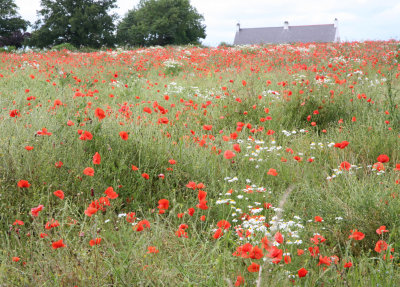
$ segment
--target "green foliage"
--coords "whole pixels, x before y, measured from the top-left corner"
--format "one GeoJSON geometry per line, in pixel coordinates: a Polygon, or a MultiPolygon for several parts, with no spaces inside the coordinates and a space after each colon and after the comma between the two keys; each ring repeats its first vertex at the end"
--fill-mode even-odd
{"type": "MultiPolygon", "coordinates": [[[[0,86],[0,132],[6,136],[0,137],[0,227],[3,231],[0,241],[0,282],[8,286],[234,286],[238,274],[245,278],[243,286],[400,286],[399,253],[400,220],[398,215],[400,174],[397,165],[400,161],[398,129],[383,122],[390,119],[387,86],[379,84],[368,86],[361,81],[365,78],[374,79],[379,75],[370,65],[365,67],[353,94],[346,86],[315,81],[315,75],[310,68],[294,75],[283,64],[264,74],[260,63],[269,58],[289,63],[287,55],[281,52],[265,57],[260,48],[202,49],[195,47],[160,47],[130,51],[119,50],[88,54],[49,51],[43,54],[29,53],[15,60],[19,55],[2,54],[0,86]],[[277,229],[284,235],[284,242],[277,247],[292,258],[290,263],[271,264],[269,256],[258,259],[233,256],[234,249],[247,242],[260,246],[261,237],[267,236],[272,244],[277,229]],[[83,213],[90,203],[104,195],[106,187],[113,187],[118,195],[107,208],[90,217],[83,213]],[[244,220],[248,214],[253,219],[265,217],[252,235],[240,241],[236,228],[250,223],[244,220]],[[207,210],[197,209],[198,191],[186,187],[189,181],[202,182],[207,193],[207,210]],[[135,212],[137,218],[149,220],[152,228],[139,232],[125,214],[135,212]],[[219,239],[212,238],[220,219],[226,219],[232,224],[219,239]],[[384,173],[371,168],[381,153],[390,157],[384,173]],[[327,240],[318,244],[320,254],[312,256],[308,248],[318,246],[309,239],[318,234],[327,240]],[[158,214],[157,201],[163,198],[171,203],[165,214],[158,214]],[[242,149],[230,160],[223,157],[224,151],[234,148],[236,142],[242,149]],[[337,264],[319,265],[319,256],[340,259],[337,264]],[[385,253],[373,250],[379,239],[388,243],[385,253]],[[352,230],[357,229],[366,235],[362,240],[349,239],[352,230]],[[181,224],[187,224],[187,238],[176,236],[181,224]],[[80,130],[92,132],[93,140],[80,140],[80,130]],[[45,207],[38,217],[33,217],[30,210],[40,204],[45,207]],[[53,250],[51,243],[63,238],[66,247],[53,250]],[[261,272],[249,272],[248,268],[253,261],[262,266],[261,272]],[[96,107],[106,110],[106,117],[100,121],[96,116],[96,107]],[[93,177],[82,174],[86,166],[96,169],[93,177]],[[30,188],[20,188],[17,184],[20,179],[29,180],[30,188]],[[296,272],[303,267],[309,271],[308,275],[300,279],[296,272]],[[48,230],[45,225],[53,219],[61,225],[48,230]],[[349,171],[338,167],[344,160],[353,165],[349,171]],[[345,140],[350,144],[344,150],[333,145],[345,140]],[[125,142],[119,135],[120,130],[128,132],[130,138],[125,142]],[[63,190],[65,194],[63,201],[54,195],[55,190],[63,190]],[[37,131],[47,127],[52,136],[39,135],[37,131]],[[101,156],[101,164],[95,164],[92,159],[97,151],[101,156]],[[378,235],[376,229],[384,225],[390,232],[378,235]],[[90,246],[89,241],[101,237],[101,245],[90,246]],[[160,117],[167,117],[170,124],[158,124],[160,117]],[[147,253],[150,246],[159,249],[159,253],[147,253]],[[371,101],[356,96],[366,92],[371,101]],[[193,217],[187,213],[190,207],[196,208],[193,217]],[[35,60],[39,68],[25,64],[35,60]],[[345,262],[352,262],[353,268],[344,268],[345,262]],[[74,97],[77,89],[86,96],[74,97]],[[270,174],[269,169],[276,169],[277,177],[270,174]],[[25,225],[13,225],[18,218],[25,225]],[[143,107],[151,107],[152,113],[145,112],[143,107]],[[323,222],[316,221],[315,216],[322,216],[323,222]],[[213,125],[211,130],[204,129],[204,125],[213,125]],[[147,180],[141,176],[144,172],[150,176],[147,180]],[[298,256],[298,248],[306,253],[298,256]],[[100,92],[93,95],[88,90],[100,92]]],[[[72,44],[60,44],[52,49],[73,49],[72,44]]],[[[399,81],[393,76],[391,88],[398,89],[399,81]]],[[[360,63],[350,63],[346,69],[353,71],[360,63]]],[[[319,56],[306,65],[321,64],[319,56]]],[[[392,90],[395,108],[398,95],[392,90]]],[[[376,60],[377,46],[371,53],[376,60]]],[[[335,43],[337,51],[343,46],[335,43]]]]}
{"type": "Polygon", "coordinates": [[[52,50],[59,51],[64,50],[75,51],[78,49],[75,46],[69,43],[65,43],[57,45],[56,45],[52,47],[52,50]]]}
{"type": "Polygon", "coordinates": [[[165,69],[164,72],[167,75],[174,75],[176,76],[178,74],[182,71],[182,64],[178,62],[174,61],[168,61],[164,62],[165,69]]]}
{"type": "Polygon", "coordinates": [[[4,47],[0,48],[0,52],[4,52],[11,53],[15,52],[17,48],[15,47],[17,46],[6,46],[8,47],[4,47]]]}
{"type": "Polygon", "coordinates": [[[161,45],[161,46],[174,44],[175,45],[198,44],[200,39],[206,38],[205,29],[205,25],[201,23],[205,18],[198,13],[196,9],[190,5],[189,0],[141,0],[137,8],[129,11],[118,26],[117,36],[119,43],[124,45],[141,46],[161,45]]]}
{"type": "Polygon", "coordinates": [[[233,47],[233,45],[226,42],[222,42],[217,46],[220,47],[233,47]]]}
{"type": "Polygon", "coordinates": [[[14,0],[0,0],[0,47],[8,45],[14,45],[20,48],[24,39],[18,36],[23,33],[20,31],[25,31],[29,25],[29,22],[24,20],[18,15],[17,10],[17,6],[14,2],[14,0]]]}
{"type": "Polygon", "coordinates": [[[326,129],[331,125],[338,122],[340,120],[349,120],[354,110],[354,105],[352,105],[345,96],[339,96],[332,98],[316,96],[313,94],[307,97],[293,96],[289,101],[284,103],[284,113],[281,114],[282,120],[287,127],[291,129],[303,126],[308,122],[315,122],[318,130],[326,129]]]}
{"type": "Polygon", "coordinates": [[[104,45],[112,46],[114,42],[114,37],[113,32],[115,27],[113,22],[116,18],[116,14],[110,15],[108,13],[110,9],[116,8],[115,4],[116,0],[102,0],[98,1],[90,0],[63,0],[59,1],[49,0],[41,0],[42,9],[38,11],[41,18],[35,23],[35,27],[30,44],[41,48],[66,43],[70,43],[76,47],[86,46],[91,47],[98,48],[104,45]]]}

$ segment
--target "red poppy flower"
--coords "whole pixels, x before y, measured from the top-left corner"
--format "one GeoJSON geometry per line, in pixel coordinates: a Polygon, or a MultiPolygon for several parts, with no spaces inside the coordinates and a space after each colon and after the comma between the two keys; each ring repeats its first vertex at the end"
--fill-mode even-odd
{"type": "Polygon", "coordinates": [[[169,201],[166,199],[162,199],[158,201],[158,209],[163,210],[161,209],[166,210],[169,208],[169,201]]]}
{"type": "Polygon", "coordinates": [[[283,250],[276,247],[277,246],[273,246],[268,250],[269,252],[266,256],[270,258],[272,258],[272,262],[275,264],[277,264],[282,260],[283,250]]]}
{"type": "Polygon", "coordinates": [[[346,161],[344,161],[340,164],[340,168],[345,170],[349,170],[351,168],[351,164],[346,161]]]}
{"type": "Polygon", "coordinates": [[[30,185],[28,181],[26,180],[20,180],[17,185],[18,185],[18,187],[22,188],[26,188],[30,187],[30,185]]]}
{"type": "Polygon", "coordinates": [[[12,224],[15,225],[24,225],[24,222],[20,220],[14,220],[16,221],[12,224]]]}
{"type": "Polygon", "coordinates": [[[233,147],[234,150],[239,153],[241,152],[241,149],[239,144],[234,144],[233,147]]]}
{"type": "Polygon", "coordinates": [[[206,200],[202,200],[198,202],[200,203],[196,205],[199,209],[206,210],[208,209],[207,202],[206,200]]]}
{"type": "Polygon", "coordinates": [[[262,249],[261,249],[256,245],[253,247],[252,248],[249,253],[249,258],[254,259],[259,259],[263,258],[264,254],[263,255],[262,249]]]}
{"type": "Polygon", "coordinates": [[[45,207],[42,205],[40,205],[36,207],[31,209],[31,212],[32,216],[37,217],[40,211],[43,211],[41,210],[45,207]]]}
{"type": "Polygon", "coordinates": [[[237,275],[237,279],[234,286],[236,286],[236,287],[241,285],[244,284],[245,281],[243,277],[239,275],[238,277],[237,275]]]}
{"type": "Polygon", "coordinates": [[[102,238],[96,238],[93,240],[94,239],[90,240],[89,244],[90,246],[99,245],[101,242],[102,238]]]}
{"type": "Polygon", "coordinates": [[[83,132],[79,138],[79,139],[84,141],[88,140],[92,140],[93,139],[93,135],[88,131],[83,131],[83,132]]]}
{"type": "Polygon", "coordinates": [[[97,213],[98,209],[94,207],[90,206],[89,206],[85,211],[84,213],[88,216],[90,217],[95,214],[97,213]]]}
{"type": "Polygon", "coordinates": [[[237,139],[238,135],[235,131],[234,133],[230,134],[230,138],[234,140],[237,139]]]}
{"type": "Polygon", "coordinates": [[[318,245],[318,244],[326,241],[326,239],[322,236],[318,234],[315,234],[314,237],[313,236],[310,240],[316,245],[318,245]]]}
{"type": "Polygon", "coordinates": [[[45,224],[45,228],[46,230],[50,230],[51,229],[59,226],[60,225],[58,221],[53,219],[50,220],[52,221],[50,221],[45,224]]]}
{"type": "Polygon", "coordinates": [[[269,250],[271,248],[271,244],[268,239],[267,236],[265,236],[261,239],[262,247],[263,248],[267,250],[269,250]]]}
{"type": "Polygon", "coordinates": [[[193,208],[189,208],[188,210],[188,214],[191,216],[193,216],[195,212],[195,209],[193,208]]]}
{"type": "Polygon", "coordinates": [[[141,176],[145,179],[148,180],[149,179],[149,175],[147,173],[143,173],[141,176]]]}
{"type": "Polygon", "coordinates": [[[126,139],[127,141],[129,136],[127,132],[123,131],[122,130],[119,134],[122,139],[126,141],[126,139]]]}
{"type": "Polygon", "coordinates": [[[291,257],[287,255],[286,256],[285,254],[284,259],[285,264],[290,264],[291,262],[291,257]]]}
{"type": "Polygon", "coordinates": [[[235,153],[231,152],[233,151],[227,150],[224,152],[224,158],[229,159],[233,158],[234,156],[235,158],[235,153]]]}
{"type": "Polygon", "coordinates": [[[130,223],[132,223],[136,220],[135,213],[136,212],[130,212],[128,213],[127,213],[126,217],[126,221],[130,223]]]}
{"type": "Polygon", "coordinates": [[[341,148],[339,149],[344,149],[349,143],[348,141],[343,141],[340,143],[335,143],[334,147],[341,148]]]}
{"type": "Polygon", "coordinates": [[[223,233],[221,228],[220,228],[218,229],[217,229],[213,235],[213,238],[216,239],[217,239],[223,236],[223,233]]]}
{"type": "Polygon", "coordinates": [[[9,116],[14,118],[15,117],[20,117],[21,116],[19,112],[19,110],[14,109],[16,110],[12,110],[9,112],[9,116]]]}
{"type": "Polygon", "coordinates": [[[48,236],[48,234],[44,233],[40,233],[40,238],[44,238],[48,236]]]}
{"type": "Polygon", "coordinates": [[[202,183],[198,183],[196,186],[197,189],[204,189],[205,187],[206,186],[202,183]]]}
{"type": "Polygon", "coordinates": [[[362,240],[365,236],[366,235],[361,232],[357,231],[357,228],[356,230],[352,231],[354,230],[351,231],[352,234],[347,238],[357,240],[362,240]]]}
{"type": "Polygon", "coordinates": [[[136,231],[143,231],[145,227],[146,228],[150,229],[150,222],[146,220],[141,220],[141,221],[137,223],[137,225],[133,228],[136,228],[136,231]]]}
{"type": "Polygon", "coordinates": [[[298,276],[301,278],[306,276],[308,272],[305,268],[302,268],[298,270],[298,276]]]}
{"type": "Polygon", "coordinates": [[[267,173],[268,175],[277,176],[278,174],[276,170],[271,168],[270,168],[268,172],[267,173]]]}
{"type": "Polygon", "coordinates": [[[376,233],[380,235],[385,232],[389,232],[390,231],[386,230],[386,226],[380,226],[376,231],[376,233]]]}
{"type": "Polygon", "coordinates": [[[282,244],[284,239],[281,233],[279,232],[277,232],[274,237],[275,241],[280,244],[282,244]]]}
{"type": "Polygon", "coordinates": [[[376,252],[381,253],[383,251],[387,250],[388,246],[388,245],[385,241],[381,240],[379,240],[376,244],[376,245],[374,249],[376,252]]]}
{"type": "Polygon", "coordinates": [[[272,135],[276,132],[273,130],[268,130],[266,134],[268,135],[272,135]]]}
{"type": "Polygon", "coordinates": [[[55,249],[61,248],[67,246],[63,243],[63,239],[61,239],[52,243],[52,248],[55,249]]]}
{"type": "Polygon", "coordinates": [[[329,266],[331,265],[331,261],[330,257],[326,256],[324,256],[324,257],[320,255],[319,257],[319,261],[318,266],[323,264],[329,266]]]}
{"type": "Polygon", "coordinates": [[[260,268],[260,265],[256,263],[252,262],[252,264],[247,268],[249,272],[258,272],[260,268]]]}
{"type": "Polygon", "coordinates": [[[347,262],[344,264],[344,268],[349,268],[353,266],[352,262],[347,262]]]}
{"type": "Polygon", "coordinates": [[[61,168],[63,166],[63,162],[61,161],[59,161],[55,163],[55,167],[57,168],[61,168]]]}
{"type": "Polygon", "coordinates": [[[315,216],[315,222],[322,222],[323,221],[322,217],[318,216],[315,216]]]}
{"type": "Polygon", "coordinates": [[[94,169],[90,167],[88,167],[84,169],[83,173],[88,176],[94,176],[94,169]]]}
{"type": "Polygon", "coordinates": [[[195,182],[190,181],[186,186],[187,187],[194,190],[198,187],[197,186],[195,182]]]}
{"type": "Polygon", "coordinates": [[[53,194],[59,198],[62,199],[64,199],[64,192],[61,190],[56,190],[53,194]]]}
{"type": "Polygon", "coordinates": [[[169,121],[168,118],[164,117],[160,118],[158,120],[159,125],[160,124],[168,124],[169,121]]]}
{"type": "Polygon", "coordinates": [[[101,163],[101,157],[99,153],[97,151],[93,157],[93,164],[98,165],[101,163]]]}
{"type": "Polygon", "coordinates": [[[206,196],[207,196],[207,192],[206,192],[203,190],[199,190],[198,193],[198,200],[200,201],[205,200],[206,196]]]}
{"type": "Polygon", "coordinates": [[[384,165],[382,164],[384,163],[378,162],[374,164],[373,164],[372,168],[378,171],[382,171],[380,170],[384,171],[385,169],[384,165]]]}
{"type": "Polygon", "coordinates": [[[231,225],[228,221],[224,220],[220,220],[217,224],[218,227],[221,228],[222,228],[226,230],[227,228],[228,230],[231,225]]]}
{"type": "Polygon", "coordinates": [[[47,128],[42,128],[42,130],[37,131],[36,134],[39,135],[46,135],[50,136],[53,134],[49,132],[48,133],[47,128]]]}
{"type": "Polygon", "coordinates": [[[104,193],[106,194],[108,198],[113,199],[117,198],[118,196],[118,194],[114,191],[113,187],[108,187],[105,191],[104,193]]]}
{"type": "Polygon", "coordinates": [[[152,110],[148,107],[144,107],[143,110],[145,112],[151,114],[152,112],[152,110]]]}
{"type": "Polygon", "coordinates": [[[154,253],[156,253],[154,254],[159,253],[159,251],[156,247],[152,246],[148,246],[148,252],[147,253],[149,254],[154,253]]]}
{"type": "Polygon", "coordinates": [[[175,234],[177,237],[181,237],[188,238],[188,234],[187,233],[184,229],[178,228],[178,229],[175,233],[175,234]]]}
{"type": "Polygon", "coordinates": [[[319,252],[319,247],[317,246],[313,246],[315,247],[309,247],[308,249],[310,253],[311,256],[314,257],[318,254],[319,254],[320,250],[319,252]]]}
{"type": "Polygon", "coordinates": [[[378,156],[377,159],[378,162],[384,163],[389,161],[389,157],[387,155],[383,154],[382,154],[378,156]]]}
{"type": "Polygon", "coordinates": [[[33,150],[35,148],[31,146],[25,146],[25,149],[29,151],[33,150]]]}
{"type": "Polygon", "coordinates": [[[292,158],[299,162],[303,160],[302,159],[300,156],[295,156],[292,158]]]}
{"type": "Polygon", "coordinates": [[[104,110],[103,110],[100,108],[96,108],[95,113],[95,115],[98,119],[100,121],[106,117],[104,110]]]}

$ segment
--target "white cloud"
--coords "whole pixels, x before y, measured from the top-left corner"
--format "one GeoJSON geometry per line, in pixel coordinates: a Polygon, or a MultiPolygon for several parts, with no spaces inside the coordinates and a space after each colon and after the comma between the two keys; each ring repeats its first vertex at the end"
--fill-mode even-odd
{"type": "Polygon", "coordinates": [[[18,10],[19,14],[25,19],[31,22],[31,23],[35,22],[36,18],[36,10],[40,10],[40,1],[38,0],[15,0],[15,2],[19,9],[18,10]]]}

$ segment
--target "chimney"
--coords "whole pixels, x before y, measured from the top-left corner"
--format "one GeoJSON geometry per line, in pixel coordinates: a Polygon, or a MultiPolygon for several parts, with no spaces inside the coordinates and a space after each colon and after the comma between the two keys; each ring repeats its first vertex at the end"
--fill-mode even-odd
{"type": "Polygon", "coordinates": [[[288,27],[289,23],[290,22],[286,21],[284,23],[284,30],[288,30],[289,29],[289,25],[288,27]]]}
{"type": "Polygon", "coordinates": [[[334,21],[335,34],[335,38],[334,42],[340,42],[340,38],[338,26],[338,20],[336,17],[334,21]]]}
{"type": "Polygon", "coordinates": [[[237,32],[241,31],[240,30],[240,23],[238,22],[236,26],[237,26],[237,32]]]}

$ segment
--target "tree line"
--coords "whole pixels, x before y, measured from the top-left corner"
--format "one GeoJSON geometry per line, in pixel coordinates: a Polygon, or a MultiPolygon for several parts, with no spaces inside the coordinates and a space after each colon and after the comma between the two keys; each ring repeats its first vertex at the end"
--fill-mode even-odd
{"type": "Polygon", "coordinates": [[[205,32],[204,17],[190,4],[190,0],[140,0],[139,4],[128,11],[123,18],[119,21],[118,15],[111,11],[117,7],[116,0],[41,0],[41,9],[37,11],[38,20],[34,23],[30,23],[22,18],[18,13],[15,0],[0,0],[0,47],[6,46],[47,48],[67,43],[76,47],[88,47],[93,48],[123,46],[181,45],[190,44],[199,44],[200,39],[206,38],[205,32]],[[28,27],[32,28],[31,32],[27,33],[28,27]]]}

